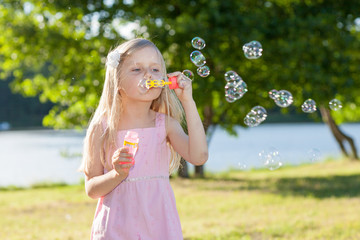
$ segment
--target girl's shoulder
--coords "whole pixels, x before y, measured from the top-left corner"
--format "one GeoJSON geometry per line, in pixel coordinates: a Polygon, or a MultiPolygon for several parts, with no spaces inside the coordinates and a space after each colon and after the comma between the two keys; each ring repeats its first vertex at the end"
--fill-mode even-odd
{"type": "Polygon", "coordinates": [[[178,120],[168,115],[164,114],[163,114],[166,130],[167,135],[169,135],[169,133],[176,132],[183,128],[181,126],[181,125],[178,120]]]}

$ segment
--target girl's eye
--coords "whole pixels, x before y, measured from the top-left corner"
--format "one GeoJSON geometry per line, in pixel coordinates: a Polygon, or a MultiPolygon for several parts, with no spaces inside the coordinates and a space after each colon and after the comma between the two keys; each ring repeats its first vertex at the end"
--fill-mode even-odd
{"type": "Polygon", "coordinates": [[[153,69],[153,72],[159,72],[161,70],[157,69],[153,69]]]}
{"type": "Polygon", "coordinates": [[[135,68],[131,70],[134,72],[138,72],[142,70],[139,68],[135,68]]]}

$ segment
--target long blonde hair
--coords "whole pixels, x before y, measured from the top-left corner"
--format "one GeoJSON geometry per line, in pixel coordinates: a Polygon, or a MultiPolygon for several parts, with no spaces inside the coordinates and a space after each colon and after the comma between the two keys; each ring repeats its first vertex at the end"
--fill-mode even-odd
{"type": "MultiPolygon", "coordinates": [[[[116,50],[120,55],[119,65],[115,68],[107,66],[104,85],[101,97],[97,108],[89,124],[84,142],[82,163],[79,170],[88,175],[91,164],[95,161],[101,161],[104,167],[110,170],[106,165],[105,151],[116,147],[116,140],[119,120],[123,109],[121,96],[118,92],[122,83],[121,70],[124,62],[126,58],[136,51],[150,46],[156,49],[161,60],[163,73],[166,77],[166,69],[165,62],[158,48],[149,40],[137,38],[126,42],[118,46],[108,53],[110,54],[116,50]],[[95,133],[100,131],[102,134],[99,140],[95,138],[95,133]],[[100,160],[95,153],[99,151],[94,148],[100,146],[100,160]],[[101,141],[99,145],[94,143],[101,141]]],[[[173,91],[167,88],[163,88],[159,97],[153,101],[150,108],[155,111],[166,114],[181,122],[184,117],[184,112],[181,103],[173,91]]],[[[169,170],[170,174],[179,168],[181,157],[168,142],[171,152],[171,156],[169,170]]]]}

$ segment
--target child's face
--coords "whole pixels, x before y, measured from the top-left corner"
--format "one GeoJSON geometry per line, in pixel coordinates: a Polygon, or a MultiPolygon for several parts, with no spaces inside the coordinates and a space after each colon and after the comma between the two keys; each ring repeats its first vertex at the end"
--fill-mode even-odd
{"type": "Polygon", "coordinates": [[[144,100],[153,100],[159,97],[161,93],[162,89],[160,88],[153,88],[149,89],[146,93],[142,92],[138,84],[143,79],[164,79],[161,59],[156,49],[152,47],[146,47],[135,52],[124,61],[122,68],[123,73],[120,92],[121,94],[125,93],[128,97],[135,98],[140,97],[144,100]]]}

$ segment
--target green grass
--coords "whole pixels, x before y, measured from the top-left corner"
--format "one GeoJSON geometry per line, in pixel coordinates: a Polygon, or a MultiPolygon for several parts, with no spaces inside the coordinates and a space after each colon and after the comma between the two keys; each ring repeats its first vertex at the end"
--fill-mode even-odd
{"type": "MultiPolygon", "coordinates": [[[[340,161],[322,163],[292,167],[285,167],[276,171],[258,170],[241,172],[233,170],[217,174],[208,173],[206,179],[183,179],[175,178],[171,180],[177,201],[177,205],[181,220],[185,239],[191,240],[222,239],[230,240],[235,239],[338,239],[360,239],[360,162],[340,161]]],[[[55,239],[70,240],[89,239],[89,235],[96,204],[96,200],[91,199],[86,196],[82,185],[68,186],[60,184],[50,186],[45,184],[28,189],[24,189],[12,187],[0,189],[0,240],[51,240],[55,239]]]]}

